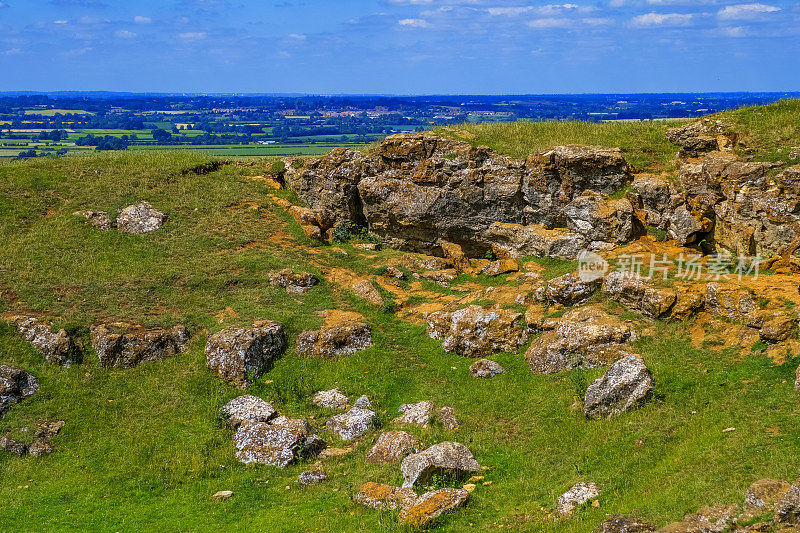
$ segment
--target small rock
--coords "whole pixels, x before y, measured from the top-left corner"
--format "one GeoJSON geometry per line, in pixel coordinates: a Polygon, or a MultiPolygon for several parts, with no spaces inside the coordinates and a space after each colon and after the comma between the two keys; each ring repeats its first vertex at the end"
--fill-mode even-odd
{"type": "Polygon", "coordinates": [[[457,429],[459,426],[455,416],[455,410],[451,407],[443,407],[438,411],[437,416],[439,421],[446,429],[453,430],[457,429]]]}
{"type": "Polygon", "coordinates": [[[481,269],[480,274],[488,275],[493,277],[508,273],[517,272],[520,270],[521,266],[520,261],[514,258],[508,258],[506,259],[501,259],[491,262],[481,269]]]}
{"type": "Polygon", "coordinates": [[[286,337],[283,327],[274,321],[261,321],[253,324],[253,328],[228,328],[211,335],[208,339],[205,349],[208,367],[220,378],[243,389],[269,368],[273,361],[283,353],[287,344],[286,337]]]}
{"type": "Polygon", "coordinates": [[[365,300],[376,307],[380,307],[384,304],[382,295],[369,280],[361,280],[353,284],[352,289],[355,295],[360,298],[365,300]]]}
{"type": "Polygon", "coordinates": [[[800,479],[797,479],[775,505],[774,510],[774,522],[781,524],[800,524],[800,479]]]}
{"type": "Polygon", "coordinates": [[[423,484],[429,481],[434,475],[457,479],[471,475],[481,470],[481,466],[474,458],[470,450],[463,444],[452,442],[443,442],[432,446],[418,453],[407,456],[401,463],[401,471],[405,480],[402,487],[411,488],[417,483],[423,484]]]}
{"type": "Polygon", "coordinates": [[[318,436],[310,434],[311,429],[305,421],[299,425],[294,421],[280,417],[284,420],[277,419],[271,424],[264,422],[250,422],[242,424],[236,432],[233,439],[236,450],[236,456],[239,461],[246,464],[255,463],[277,466],[282,468],[293,462],[302,455],[309,456],[320,451],[325,444],[318,436]]]}
{"type": "Polygon", "coordinates": [[[609,519],[604,521],[599,527],[595,529],[593,533],[643,533],[656,531],[656,526],[652,524],[630,517],[615,514],[609,519]]]}
{"type": "Polygon", "coordinates": [[[577,273],[570,273],[549,280],[544,286],[541,294],[541,298],[555,304],[568,305],[574,305],[582,303],[589,299],[595,291],[602,286],[603,278],[587,280],[582,279],[577,273]]]}
{"type": "Polygon", "coordinates": [[[464,490],[451,488],[445,488],[439,490],[428,492],[419,497],[414,503],[402,509],[398,516],[398,520],[401,525],[413,528],[423,528],[429,525],[440,516],[465,504],[469,496],[468,492],[464,490]]]}
{"type": "Polygon", "coordinates": [[[44,355],[45,359],[49,362],[69,367],[72,362],[81,362],[83,355],[83,345],[69,336],[63,328],[56,333],[52,332],[50,324],[31,316],[14,316],[10,320],[16,327],[21,336],[27,341],[38,351],[44,355]]]}
{"type": "Polygon", "coordinates": [[[343,440],[351,440],[363,434],[371,428],[375,417],[375,413],[369,410],[356,408],[354,407],[347,412],[333,417],[326,423],[326,427],[343,440]]]}
{"type": "Polygon", "coordinates": [[[278,414],[271,404],[258,397],[250,395],[244,395],[236,398],[227,403],[221,410],[222,415],[225,420],[227,425],[233,429],[237,428],[242,424],[248,422],[267,422],[278,414]]]}
{"type": "Polygon", "coordinates": [[[738,512],[738,506],[734,505],[727,506],[721,505],[704,506],[699,509],[697,513],[686,515],[683,521],[667,525],[659,531],[666,533],[700,532],[707,533],[718,533],[729,530],[728,528],[733,522],[738,512]]]}
{"type": "Polygon", "coordinates": [[[434,270],[422,272],[420,276],[425,279],[445,287],[449,286],[449,284],[457,279],[458,275],[457,271],[454,269],[444,269],[440,270],[434,270]]]}
{"type": "Polygon", "coordinates": [[[353,497],[353,501],[375,509],[395,509],[408,506],[415,501],[417,497],[413,490],[406,488],[395,487],[381,483],[367,482],[360,489],[353,497]]]}
{"type": "Polygon", "coordinates": [[[398,462],[408,455],[417,451],[417,445],[418,441],[417,437],[409,433],[402,431],[391,431],[382,433],[373,447],[368,453],[366,457],[366,463],[385,464],[390,464],[398,462]]]}
{"type": "Polygon", "coordinates": [[[7,452],[17,455],[21,457],[25,456],[28,452],[28,446],[23,443],[16,440],[10,437],[10,435],[0,437],[0,449],[4,450],[7,452]]]}
{"type": "Polygon", "coordinates": [[[143,234],[158,230],[167,218],[165,214],[155,209],[147,202],[141,202],[141,203],[129,206],[121,210],[117,217],[116,224],[119,231],[132,234],[143,234]]]}
{"type": "Polygon", "coordinates": [[[302,332],[297,339],[295,351],[298,355],[310,357],[325,358],[331,358],[353,354],[372,345],[371,328],[362,322],[349,321],[328,325],[319,330],[302,332]]]}
{"type": "Polygon", "coordinates": [[[367,251],[379,251],[382,247],[380,243],[354,243],[354,248],[367,251]]]}
{"type": "Polygon", "coordinates": [[[96,229],[104,231],[110,230],[112,228],[113,224],[107,212],[101,211],[83,210],[85,211],[78,211],[73,213],[73,215],[83,217],[96,229]]]}
{"type": "Polygon", "coordinates": [[[422,427],[427,427],[434,408],[434,403],[430,401],[423,401],[413,404],[402,404],[398,410],[403,415],[394,419],[395,423],[416,425],[422,427]]]}
{"type": "Polygon", "coordinates": [[[35,431],[34,434],[34,439],[51,439],[58,435],[61,430],[65,426],[65,422],[62,420],[56,420],[47,422],[41,423],[35,431]]]}
{"type": "Polygon", "coordinates": [[[449,242],[445,242],[441,244],[442,251],[445,258],[456,271],[461,273],[471,271],[472,267],[468,258],[463,251],[461,246],[457,244],[449,242]]]}
{"type": "Polygon", "coordinates": [[[470,365],[469,370],[473,377],[478,378],[489,378],[505,372],[505,369],[497,363],[488,359],[481,359],[470,365]]]}
{"type": "Polygon", "coordinates": [[[305,471],[300,474],[297,481],[299,484],[307,486],[318,483],[327,479],[327,475],[325,472],[318,470],[312,471],[305,471]]]}
{"type": "Polygon", "coordinates": [[[39,390],[39,385],[37,380],[30,374],[24,370],[4,365],[0,365],[0,417],[2,417],[12,404],[15,404],[32,395],[39,390]]]}
{"type": "Polygon", "coordinates": [[[791,484],[783,480],[771,479],[761,479],[750,485],[745,495],[744,504],[746,508],[766,509],[771,508],[790,490],[791,484]]]}
{"type": "Polygon", "coordinates": [[[558,512],[563,516],[567,516],[571,514],[576,507],[585,503],[591,499],[599,497],[600,491],[599,487],[593,483],[579,482],[558,498],[558,512]]]}
{"type": "Polygon", "coordinates": [[[306,272],[296,273],[289,269],[285,269],[278,271],[269,273],[270,286],[284,288],[288,294],[303,294],[307,292],[313,287],[319,283],[319,279],[316,275],[306,272]]]}
{"type": "Polygon", "coordinates": [[[219,491],[212,495],[211,498],[212,501],[223,501],[229,499],[233,496],[233,492],[228,490],[222,490],[224,491],[219,491]]]}
{"type": "Polygon", "coordinates": [[[314,394],[312,398],[312,403],[317,406],[332,409],[343,410],[347,408],[349,398],[340,392],[338,388],[325,391],[320,391],[314,394]]]}
{"type": "Polygon", "coordinates": [[[642,361],[633,354],[615,362],[604,376],[594,381],[587,389],[584,401],[584,413],[588,418],[597,419],[620,414],[639,401],[645,398],[652,389],[652,379],[648,370],[642,361]]]}
{"type": "Polygon", "coordinates": [[[471,493],[475,491],[477,487],[475,484],[471,483],[467,483],[462,486],[462,489],[468,492],[469,493],[471,493]]]}
{"type": "Polygon", "coordinates": [[[386,267],[386,274],[398,280],[402,280],[406,279],[405,273],[400,269],[393,266],[386,267]]]}
{"type": "Polygon", "coordinates": [[[362,395],[354,402],[353,406],[359,408],[364,409],[368,409],[372,407],[371,401],[366,395],[362,395]]]}
{"type": "Polygon", "coordinates": [[[34,439],[29,448],[28,451],[29,454],[34,457],[40,457],[52,453],[55,449],[49,439],[34,439]]]}
{"type": "Polygon", "coordinates": [[[142,363],[162,360],[186,351],[188,345],[189,335],[184,326],[176,326],[172,328],[158,328],[150,329],[121,322],[97,325],[91,328],[92,347],[97,351],[101,365],[105,367],[132,368],[142,363]]]}

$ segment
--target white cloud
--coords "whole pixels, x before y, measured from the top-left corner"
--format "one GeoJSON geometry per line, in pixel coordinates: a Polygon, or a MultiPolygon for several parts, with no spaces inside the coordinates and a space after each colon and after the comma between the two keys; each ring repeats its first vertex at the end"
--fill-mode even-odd
{"type": "Polygon", "coordinates": [[[206,32],[186,32],[178,35],[181,39],[189,41],[206,39],[207,35],[206,32]]]}
{"type": "Polygon", "coordinates": [[[89,52],[94,48],[91,47],[85,47],[81,48],[73,49],[63,52],[62,55],[69,57],[76,56],[80,56],[84,55],[89,52]]]}
{"type": "Polygon", "coordinates": [[[303,41],[307,39],[307,35],[303,34],[294,33],[290,34],[289,33],[289,38],[300,41],[303,41]]]}
{"type": "Polygon", "coordinates": [[[430,25],[427,21],[423,19],[408,18],[398,21],[398,24],[405,27],[424,28],[430,27],[430,25]]]}
{"type": "Polygon", "coordinates": [[[22,53],[22,50],[18,48],[11,48],[11,49],[1,52],[0,54],[7,56],[17,55],[22,53]]]}
{"type": "Polygon", "coordinates": [[[404,5],[428,5],[433,3],[433,0],[389,0],[389,3],[393,4],[404,5]]]}
{"type": "Polygon", "coordinates": [[[491,7],[487,9],[490,16],[505,16],[514,17],[533,12],[545,16],[550,16],[559,14],[565,11],[574,10],[590,11],[594,8],[583,8],[576,4],[567,3],[563,4],[550,4],[538,7],[534,6],[496,7],[491,7]]]}
{"type": "Polygon", "coordinates": [[[113,34],[118,38],[127,39],[131,39],[136,37],[136,33],[126,30],[118,30],[113,34]]]}
{"type": "Polygon", "coordinates": [[[673,13],[669,14],[651,13],[636,16],[632,20],[633,25],[641,27],[664,26],[683,26],[688,25],[694,16],[690,14],[685,14],[673,13]]]}
{"type": "Polygon", "coordinates": [[[57,20],[53,22],[55,23],[53,24],[59,24],[59,25],[63,24],[67,24],[69,22],[66,20],[57,20]]]}
{"type": "Polygon", "coordinates": [[[728,20],[735,19],[750,19],[766,13],[771,13],[780,11],[780,8],[773,6],[757,3],[751,4],[741,4],[728,6],[720,10],[718,13],[719,18],[728,20]]]}
{"type": "Polygon", "coordinates": [[[526,25],[532,28],[561,28],[573,26],[575,24],[572,20],[564,18],[544,18],[540,19],[537,19],[526,22],[526,25]]]}
{"type": "Polygon", "coordinates": [[[747,28],[739,26],[735,27],[725,27],[719,28],[719,32],[723,35],[729,37],[743,37],[747,35],[747,28]]]}
{"type": "Polygon", "coordinates": [[[614,23],[614,20],[610,18],[592,17],[588,17],[590,18],[585,18],[581,19],[581,23],[591,26],[610,25],[614,23]]]}
{"type": "Polygon", "coordinates": [[[150,24],[153,20],[149,17],[147,17],[138,15],[134,17],[134,22],[137,24],[150,24]]]}
{"type": "Polygon", "coordinates": [[[518,16],[525,13],[532,11],[535,9],[533,6],[520,6],[516,7],[498,7],[488,8],[488,13],[492,16],[518,16]]]}

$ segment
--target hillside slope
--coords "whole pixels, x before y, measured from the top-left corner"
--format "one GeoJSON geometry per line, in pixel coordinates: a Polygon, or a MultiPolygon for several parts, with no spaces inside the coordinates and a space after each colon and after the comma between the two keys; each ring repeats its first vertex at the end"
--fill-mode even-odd
{"type": "MultiPolygon", "coordinates": [[[[399,405],[427,400],[454,408],[459,426],[403,427],[419,438],[419,449],[447,440],[466,444],[484,469],[465,507],[444,516],[433,525],[439,531],[488,530],[591,531],[616,512],[661,526],[681,519],[706,504],[741,504],[749,484],[764,477],[794,482],[800,462],[800,406],[793,386],[797,365],[796,332],[780,347],[735,338],[747,328],[740,317],[652,318],[599,290],[589,298],[589,306],[640,331],[630,346],[647,364],[655,387],[645,403],[616,417],[592,421],[584,415],[582,402],[588,386],[607,371],[600,367],[537,375],[522,354],[547,332],[534,332],[516,351],[491,354],[507,371],[490,379],[473,379],[468,368],[475,360],[444,350],[441,342],[426,335],[429,311],[477,306],[523,314],[536,305],[536,285],[576,270],[576,261],[524,256],[518,261],[530,278],[479,272],[489,260],[472,257],[471,266],[445,284],[429,274],[438,259],[367,246],[374,239],[366,233],[333,245],[309,237],[284,207],[299,200],[293,190],[274,189],[272,160],[251,166],[223,164],[195,154],[162,152],[107,154],[0,164],[0,311],[8,321],[13,314],[34,314],[89,345],[91,325],[119,321],[151,327],[187,326],[191,337],[186,353],[126,369],[103,367],[90,347],[83,362],[66,368],[48,362],[5,321],[0,326],[0,364],[26,369],[39,381],[40,391],[12,406],[0,420],[0,433],[30,444],[33,430],[44,420],[65,420],[65,426],[53,440],[54,454],[20,457],[0,450],[0,531],[136,531],[158,527],[165,530],[398,531],[397,510],[375,511],[351,500],[368,480],[398,486],[404,481],[397,465],[370,464],[364,459],[380,432],[394,428],[399,405]],[[300,461],[285,468],[240,464],[219,408],[243,392],[216,377],[206,365],[204,349],[208,336],[222,329],[272,319],[285,327],[290,348],[246,390],[291,418],[306,418],[332,448],[348,450],[346,454],[300,461]],[[372,347],[333,360],[298,356],[297,335],[321,327],[325,310],[356,312],[372,329],[372,347]],[[352,442],[343,442],[324,425],[337,412],[312,404],[312,394],[337,387],[351,399],[367,394],[376,413],[376,427],[352,442]],[[97,230],[75,211],[104,210],[113,218],[123,207],[144,200],[168,215],[163,227],[144,236],[97,230]],[[556,516],[557,498],[577,482],[598,483],[601,496],[580,506],[567,519],[556,516]],[[269,273],[285,268],[313,273],[322,281],[304,295],[270,286],[269,273]],[[329,479],[308,488],[295,483],[301,471],[323,469],[329,479]],[[366,279],[380,295],[373,304],[355,295],[353,285],[366,279]],[[217,503],[209,498],[220,489],[234,491],[230,499],[217,503]],[[393,279],[386,266],[397,268],[406,279],[393,279]]],[[[519,157],[559,144],[583,143],[619,146],[635,168],[670,172],[677,147],[662,138],[666,124],[555,124],[467,125],[445,133],[519,157]]],[[[785,149],[796,142],[795,102],[733,112],[725,117],[749,128],[750,156],[789,162],[785,149]]],[[[749,286],[763,307],[793,313],[799,302],[796,273],[770,274],[749,286]]],[[[684,250],[651,236],[642,236],[617,252],[684,250]]],[[[557,320],[580,306],[551,305],[540,318],[557,320]]],[[[450,480],[432,479],[431,487],[453,486],[450,480]]],[[[534,330],[534,312],[519,323],[534,330]]]]}

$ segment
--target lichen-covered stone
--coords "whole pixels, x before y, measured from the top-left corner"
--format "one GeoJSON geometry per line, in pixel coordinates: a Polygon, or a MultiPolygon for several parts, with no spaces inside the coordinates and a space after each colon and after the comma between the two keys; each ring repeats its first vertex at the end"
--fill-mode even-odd
{"type": "Polygon", "coordinates": [[[371,332],[370,326],[362,322],[352,321],[347,321],[325,326],[319,330],[302,332],[298,337],[295,350],[298,355],[319,358],[333,358],[353,354],[372,345],[371,332]]]}
{"type": "Polygon", "coordinates": [[[442,515],[464,505],[469,498],[469,494],[466,490],[451,488],[445,488],[434,491],[427,492],[415,500],[413,504],[403,508],[398,516],[399,523],[403,526],[413,528],[423,528],[431,526],[436,519],[442,515]]]}
{"type": "Polygon", "coordinates": [[[30,374],[24,370],[4,365],[0,365],[0,417],[2,417],[11,406],[36,393],[39,389],[38,381],[30,374]]]}
{"type": "Polygon", "coordinates": [[[279,271],[269,273],[269,280],[272,287],[284,288],[288,294],[303,294],[307,292],[313,287],[319,283],[319,279],[316,275],[306,272],[296,273],[290,269],[284,269],[279,271]]]}
{"type": "Polygon", "coordinates": [[[84,217],[93,228],[103,231],[108,231],[114,226],[107,212],[101,211],[84,210],[73,213],[76,216],[84,217]]]}
{"type": "Polygon", "coordinates": [[[223,418],[228,426],[235,429],[244,423],[253,422],[267,422],[278,414],[271,404],[260,398],[250,395],[243,395],[232,400],[222,407],[221,411],[223,418]]]}
{"type": "Polygon", "coordinates": [[[473,377],[478,378],[489,378],[505,372],[505,369],[497,363],[488,359],[481,359],[470,365],[469,370],[473,377]]]}
{"type": "Polygon", "coordinates": [[[265,422],[243,423],[234,435],[233,439],[236,450],[236,456],[239,461],[246,464],[255,463],[276,466],[282,468],[295,461],[300,452],[303,436],[297,433],[286,429],[276,428],[265,422]]]}
{"type": "Polygon", "coordinates": [[[422,427],[427,427],[430,421],[435,406],[433,402],[429,401],[422,401],[414,404],[401,404],[398,410],[402,415],[394,419],[394,423],[416,425],[422,427]]]}
{"type": "Polygon", "coordinates": [[[338,388],[328,390],[320,391],[314,394],[312,398],[312,403],[317,406],[332,409],[343,410],[347,408],[348,402],[348,397],[340,392],[338,388]]]}
{"type": "Polygon", "coordinates": [[[486,310],[477,304],[452,312],[438,311],[428,316],[428,334],[431,338],[443,340],[443,348],[447,351],[470,357],[478,357],[501,351],[516,352],[527,339],[527,333],[522,326],[522,314],[506,309],[495,308],[486,310]]]}
{"type": "Polygon", "coordinates": [[[450,407],[443,407],[438,410],[437,415],[438,420],[446,429],[453,430],[457,429],[459,425],[455,416],[455,412],[454,408],[450,407]]]}
{"type": "Polygon", "coordinates": [[[791,485],[791,486],[777,502],[774,507],[774,522],[781,524],[800,525],[800,478],[791,485]]]}
{"type": "Polygon", "coordinates": [[[631,325],[595,307],[582,307],[567,312],[560,318],[550,321],[547,327],[552,327],[552,331],[547,331],[532,342],[525,356],[533,372],[538,373],[551,373],[565,371],[575,367],[592,368],[610,363],[630,353],[626,343],[636,340],[636,333],[631,325]]]}
{"type": "Polygon", "coordinates": [[[646,533],[656,531],[656,526],[632,517],[624,516],[617,514],[606,520],[597,528],[592,533],[646,533]]]}
{"type": "Polygon", "coordinates": [[[487,238],[491,242],[493,251],[499,256],[514,258],[530,255],[541,257],[545,256],[571,260],[576,259],[580,253],[587,248],[588,242],[583,236],[573,233],[566,229],[549,229],[540,224],[526,225],[511,223],[493,222],[489,228],[487,238]]]}
{"type": "Polygon", "coordinates": [[[360,298],[377,307],[384,306],[383,298],[380,293],[375,287],[371,281],[367,280],[360,280],[352,285],[352,289],[355,295],[360,298]]]}
{"type": "Polygon", "coordinates": [[[675,290],[665,287],[655,287],[647,278],[635,273],[620,271],[613,271],[606,276],[602,285],[602,290],[615,300],[634,310],[641,311],[644,315],[656,318],[666,316],[670,311],[677,299],[675,290]]]}
{"type": "Polygon", "coordinates": [[[583,279],[576,273],[569,273],[549,280],[542,289],[541,299],[548,301],[555,304],[568,305],[575,305],[585,302],[597,290],[602,286],[602,278],[592,279],[583,279]]]}
{"type": "Polygon", "coordinates": [[[613,363],[605,375],[593,382],[587,389],[584,401],[584,413],[588,418],[597,419],[620,414],[636,403],[644,399],[652,391],[652,379],[648,370],[640,358],[630,355],[613,363]]]}
{"type": "Polygon", "coordinates": [[[401,463],[401,469],[404,479],[403,487],[411,488],[418,483],[423,484],[430,480],[434,475],[446,478],[460,479],[481,470],[480,464],[475,460],[471,452],[465,445],[454,442],[443,442],[432,446],[418,453],[407,456],[401,463]]]}
{"type": "Polygon", "coordinates": [[[165,214],[155,209],[147,202],[141,202],[138,204],[132,205],[125,208],[120,211],[117,217],[116,224],[118,230],[125,233],[136,234],[143,234],[158,230],[167,218],[165,214]]]}
{"type": "Polygon", "coordinates": [[[378,438],[375,444],[368,453],[366,457],[366,463],[389,464],[398,463],[406,456],[417,451],[417,447],[418,441],[417,437],[404,431],[389,431],[381,434],[378,438]]]}
{"type": "Polygon", "coordinates": [[[270,367],[274,360],[284,352],[287,344],[283,327],[278,323],[271,321],[261,321],[253,324],[252,328],[228,328],[211,335],[208,339],[205,349],[208,367],[220,378],[243,389],[270,367]]]}
{"type": "Polygon", "coordinates": [[[92,347],[97,351],[101,365],[105,367],[132,368],[142,363],[162,360],[183,352],[187,349],[189,337],[185,326],[176,326],[172,328],[156,328],[150,329],[125,323],[120,322],[98,325],[91,328],[92,347]]]}
{"type": "Polygon", "coordinates": [[[783,480],[771,479],[760,479],[750,485],[745,494],[744,503],[745,508],[757,509],[761,511],[766,511],[774,507],[775,504],[784,497],[791,487],[791,484],[783,480]]]}
{"type": "Polygon", "coordinates": [[[375,509],[389,509],[391,510],[408,506],[416,500],[417,496],[415,492],[408,488],[395,487],[381,483],[367,482],[361,486],[360,490],[353,497],[353,501],[375,509]]]}
{"type": "Polygon", "coordinates": [[[579,482],[559,497],[557,502],[558,512],[563,516],[567,516],[571,514],[577,506],[581,505],[592,499],[597,498],[600,493],[600,488],[594,483],[588,482],[579,482]]]}
{"type": "Polygon", "coordinates": [[[353,406],[358,408],[365,409],[369,409],[373,406],[368,396],[362,395],[354,402],[353,406]]]}
{"type": "Polygon", "coordinates": [[[343,440],[351,440],[364,434],[373,426],[375,415],[374,411],[354,407],[345,413],[333,417],[326,422],[326,427],[343,440]]]}
{"type": "Polygon", "coordinates": [[[43,354],[47,361],[68,367],[72,362],[80,362],[83,357],[83,344],[68,335],[64,329],[54,333],[50,324],[35,317],[29,316],[14,316],[10,320],[16,327],[21,336],[27,341],[38,351],[43,354]]]}
{"type": "Polygon", "coordinates": [[[318,470],[311,471],[305,471],[300,474],[297,481],[299,484],[307,486],[315,484],[320,482],[326,480],[328,476],[325,472],[318,470]]]}
{"type": "Polygon", "coordinates": [[[456,271],[462,273],[472,271],[472,266],[468,258],[460,245],[448,242],[443,242],[441,245],[442,252],[445,258],[456,271]]]}
{"type": "Polygon", "coordinates": [[[505,258],[492,261],[481,269],[480,274],[482,274],[494,277],[500,275],[519,271],[521,267],[519,260],[514,258],[505,258]]]}

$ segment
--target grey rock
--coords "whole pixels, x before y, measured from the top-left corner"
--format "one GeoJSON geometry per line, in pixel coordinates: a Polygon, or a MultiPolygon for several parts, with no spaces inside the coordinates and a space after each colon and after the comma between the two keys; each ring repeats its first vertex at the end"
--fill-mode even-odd
{"type": "Polygon", "coordinates": [[[615,362],[604,376],[594,381],[587,389],[584,401],[584,413],[588,418],[597,419],[620,414],[636,403],[644,399],[652,391],[652,379],[650,373],[642,361],[633,354],[615,362]]]}
{"type": "Polygon", "coordinates": [[[47,361],[67,367],[74,362],[80,362],[83,357],[83,346],[81,342],[74,339],[67,335],[66,331],[62,329],[55,333],[51,329],[51,324],[31,316],[14,316],[10,320],[16,327],[21,336],[27,341],[38,351],[43,354],[47,361]]]}
{"type": "Polygon", "coordinates": [[[401,469],[404,479],[403,487],[410,488],[419,483],[424,484],[435,475],[449,478],[458,479],[468,476],[481,470],[481,466],[474,458],[470,450],[463,444],[452,442],[443,442],[432,446],[418,453],[407,456],[401,463],[401,469]]]}
{"type": "Polygon", "coordinates": [[[474,363],[469,367],[471,375],[476,378],[489,378],[505,372],[505,369],[497,363],[488,359],[480,359],[474,363]]]}
{"type": "Polygon", "coordinates": [[[300,453],[303,436],[290,430],[276,428],[265,422],[243,423],[235,434],[233,439],[236,450],[236,456],[239,461],[246,464],[252,463],[265,464],[283,468],[296,460],[300,453]]]}
{"type": "Polygon", "coordinates": [[[315,484],[320,482],[326,480],[328,476],[325,472],[318,470],[311,471],[305,471],[300,474],[297,481],[299,484],[307,486],[315,484]]]}
{"type": "Polygon", "coordinates": [[[349,321],[322,327],[320,330],[304,331],[298,336],[295,351],[298,355],[319,358],[332,358],[351,355],[372,345],[371,332],[370,326],[361,322],[349,321]]]}
{"type": "Polygon", "coordinates": [[[781,524],[800,524],[800,478],[791,485],[788,490],[775,505],[774,510],[774,522],[781,524]]]}
{"type": "Polygon", "coordinates": [[[539,295],[540,299],[548,301],[552,303],[564,305],[575,305],[587,301],[602,285],[602,278],[590,279],[584,279],[576,273],[569,273],[564,275],[548,280],[541,290],[539,295]]]}
{"type": "Polygon", "coordinates": [[[364,434],[373,426],[375,415],[373,411],[354,407],[345,413],[333,417],[326,422],[326,427],[343,440],[351,440],[364,434]]]}
{"type": "Polygon", "coordinates": [[[439,421],[446,429],[453,430],[457,429],[459,425],[455,416],[455,410],[451,407],[442,407],[437,413],[437,417],[439,421]]]}
{"type": "Polygon", "coordinates": [[[502,351],[509,352],[517,352],[527,339],[527,332],[522,326],[523,315],[512,310],[496,308],[485,309],[478,305],[471,306],[452,312],[438,311],[428,316],[427,329],[429,337],[443,340],[442,347],[447,351],[470,357],[477,357],[502,351]]]}
{"type": "Polygon", "coordinates": [[[353,406],[358,408],[365,409],[369,409],[373,406],[370,400],[366,395],[362,395],[354,402],[353,406]]]}
{"type": "Polygon", "coordinates": [[[151,329],[120,322],[99,325],[91,327],[91,339],[93,348],[97,351],[101,365],[105,367],[132,368],[142,363],[162,360],[186,351],[188,345],[189,335],[184,326],[176,326],[172,328],[155,328],[151,329]]]}
{"type": "Polygon", "coordinates": [[[542,257],[547,256],[570,260],[576,259],[580,253],[586,249],[588,242],[582,235],[576,234],[562,228],[549,229],[541,224],[526,225],[511,223],[493,222],[488,230],[487,238],[491,244],[493,250],[498,256],[516,258],[531,255],[542,257]]]}
{"type": "Polygon", "coordinates": [[[633,224],[634,214],[633,207],[628,199],[612,199],[606,195],[588,191],[572,200],[564,209],[564,214],[567,219],[567,227],[571,232],[581,235],[588,241],[597,241],[615,243],[623,243],[628,241],[633,237],[634,231],[633,224]]]}
{"type": "Polygon", "coordinates": [[[368,482],[361,486],[360,490],[353,496],[353,501],[374,509],[394,509],[406,507],[416,501],[417,495],[412,489],[396,487],[380,483],[368,482]]]}
{"type": "Polygon", "coordinates": [[[600,493],[600,489],[596,484],[589,482],[579,482],[559,497],[557,502],[558,512],[563,516],[567,516],[571,514],[577,506],[581,505],[592,499],[597,498],[600,493]]]}
{"type": "Polygon", "coordinates": [[[268,274],[271,287],[284,288],[288,294],[303,294],[307,292],[313,287],[319,283],[319,279],[316,275],[306,272],[296,273],[289,269],[285,269],[278,271],[273,271],[268,274]]]}
{"type": "Polygon", "coordinates": [[[120,211],[117,217],[116,224],[119,231],[132,234],[143,234],[158,230],[167,218],[165,214],[155,209],[147,202],[141,202],[138,204],[132,205],[125,208],[120,211]]]}
{"type": "Polygon", "coordinates": [[[312,398],[312,403],[317,406],[332,409],[343,410],[347,408],[348,404],[348,397],[341,393],[337,387],[326,391],[320,391],[314,394],[312,398]]]}
{"type": "Polygon", "coordinates": [[[597,528],[592,533],[644,533],[656,531],[656,526],[638,519],[631,517],[616,514],[606,520],[597,528]]]}
{"type": "Polygon", "coordinates": [[[2,417],[11,406],[36,393],[39,389],[38,381],[30,374],[24,370],[4,365],[0,365],[0,417],[2,417]]]}
{"type": "Polygon", "coordinates": [[[114,225],[107,212],[101,211],[84,210],[73,213],[75,216],[79,216],[84,218],[96,229],[104,231],[110,230],[114,225]]]}
{"type": "Polygon", "coordinates": [[[28,451],[28,446],[25,444],[14,439],[10,437],[10,434],[5,436],[0,436],[0,449],[12,454],[16,455],[20,457],[27,455],[28,451]]]}
{"type": "Polygon", "coordinates": [[[368,453],[366,457],[366,463],[389,464],[397,463],[406,456],[417,451],[417,447],[418,441],[417,437],[404,431],[389,431],[381,434],[378,438],[375,444],[368,453]]]}
{"type": "Polygon", "coordinates": [[[258,397],[250,395],[244,395],[235,398],[222,407],[221,411],[223,418],[228,426],[234,429],[244,423],[253,422],[267,422],[278,414],[271,404],[258,397]]]}
{"type": "Polygon", "coordinates": [[[243,389],[270,367],[274,360],[280,356],[285,350],[287,345],[286,337],[283,327],[274,321],[261,321],[253,324],[253,328],[229,328],[209,336],[205,349],[208,367],[220,378],[243,389]]]}
{"type": "Polygon", "coordinates": [[[394,423],[416,425],[422,427],[427,427],[430,421],[435,406],[433,402],[429,401],[422,401],[414,404],[401,404],[398,410],[403,415],[394,419],[394,423]]]}

